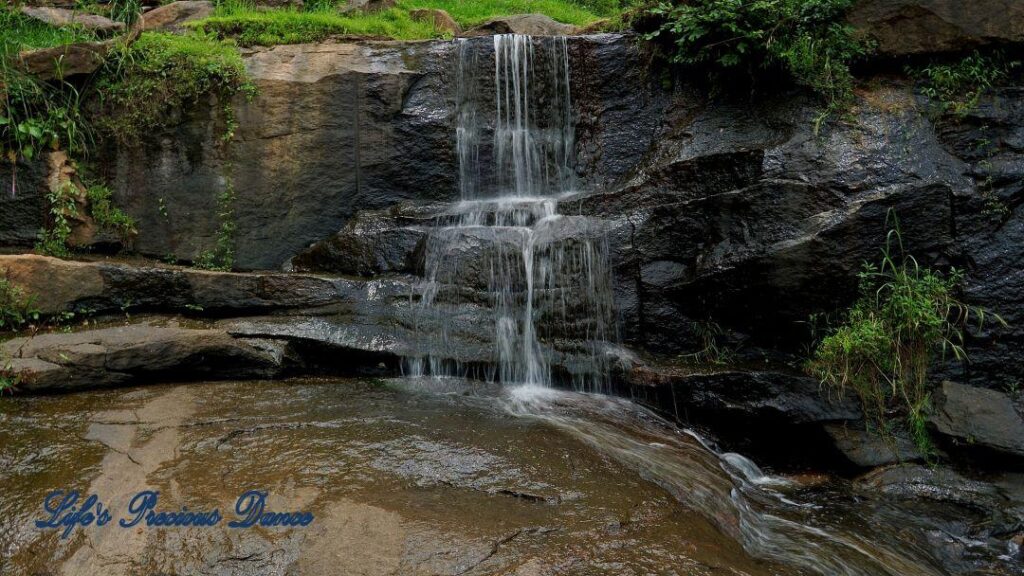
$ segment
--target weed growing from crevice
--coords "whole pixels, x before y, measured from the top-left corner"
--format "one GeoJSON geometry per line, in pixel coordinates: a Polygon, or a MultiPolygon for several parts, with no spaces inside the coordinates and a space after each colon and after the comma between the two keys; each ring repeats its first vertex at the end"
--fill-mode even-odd
{"type": "Polygon", "coordinates": [[[15,331],[20,329],[26,324],[37,321],[41,315],[35,304],[36,297],[27,293],[23,288],[10,281],[5,270],[0,276],[0,332],[7,331],[15,331]]]}
{"type": "Polygon", "coordinates": [[[78,216],[77,198],[79,190],[72,181],[68,180],[46,194],[46,201],[49,207],[47,226],[40,231],[36,251],[45,255],[62,258],[70,256],[68,241],[72,232],[70,220],[78,216]]]}
{"type": "Polygon", "coordinates": [[[879,264],[866,263],[859,277],[860,296],[839,325],[832,328],[828,335],[820,341],[807,365],[807,371],[820,379],[823,385],[841,395],[850,389],[860,399],[866,418],[880,430],[891,430],[893,417],[905,417],[918,450],[928,459],[934,452],[926,426],[930,406],[929,368],[936,359],[950,355],[961,361],[968,360],[963,347],[964,333],[972,324],[980,328],[988,315],[1005,326],[1001,318],[981,308],[964,303],[955,296],[963,280],[963,273],[953,268],[946,274],[920,266],[913,256],[906,254],[896,217],[890,212],[890,227],[879,264]]]}
{"type": "Polygon", "coordinates": [[[997,51],[987,55],[975,50],[972,54],[954,62],[935,63],[919,68],[908,68],[906,73],[918,80],[920,92],[934,103],[932,111],[936,117],[949,114],[958,119],[963,118],[976,108],[980,98],[985,92],[1007,80],[1013,71],[1022,64],[1018,61],[1008,59],[1004,53],[997,51]]]}

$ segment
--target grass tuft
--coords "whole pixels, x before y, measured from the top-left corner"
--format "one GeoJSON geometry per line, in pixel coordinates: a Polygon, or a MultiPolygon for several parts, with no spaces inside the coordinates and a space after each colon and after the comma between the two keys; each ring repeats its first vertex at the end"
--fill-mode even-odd
{"type": "MultiPolygon", "coordinates": [[[[963,279],[962,273],[954,268],[947,274],[921,267],[912,256],[905,254],[898,223],[891,213],[892,223],[879,264],[866,263],[859,277],[860,298],[846,314],[844,321],[819,343],[807,365],[808,372],[818,377],[825,386],[841,394],[850,389],[859,397],[866,417],[884,433],[892,428],[891,416],[904,416],[920,453],[927,458],[934,454],[925,424],[930,405],[928,371],[935,358],[951,355],[958,360],[966,361],[963,332],[973,321],[980,329],[987,313],[984,309],[968,305],[957,298],[955,294],[963,279]]],[[[992,314],[997,323],[1006,324],[1001,318],[992,314]]]]}

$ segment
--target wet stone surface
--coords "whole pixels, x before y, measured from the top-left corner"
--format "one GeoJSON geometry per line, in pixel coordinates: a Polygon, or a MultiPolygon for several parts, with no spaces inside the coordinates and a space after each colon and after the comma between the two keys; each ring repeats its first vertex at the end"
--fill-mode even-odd
{"type": "Polygon", "coordinates": [[[936,548],[964,546],[951,520],[931,520],[837,481],[806,483],[767,476],[742,455],[713,453],[701,438],[675,427],[626,400],[538,388],[508,388],[459,380],[403,379],[308,379],[160,385],[57,396],[0,397],[0,575],[110,574],[550,575],[784,575],[829,574],[906,576],[973,573],[1012,574],[1012,560],[995,560],[983,549],[943,556],[936,548]],[[97,495],[113,515],[110,525],[75,528],[66,539],[35,527],[46,494],[60,487],[97,495]],[[219,510],[225,518],[215,527],[120,527],[131,498],[143,489],[159,491],[158,512],[219,510]],[[308,527],[228,529],[237,497],[251,489],[267,491],[270,512],[309,511],[315,518],[308,527]]]}
{"type": "Polygon", "coordinates": [[[772,574],[771,567],[747,556],[737,544],[697,514],[678,504],[663,490],[542,421],[513,417],[487,400],[461,394],[426,394],[375,381],[291,381],[168,386],[24,399],[0,398],[0,481],[6,487],[0,497],[0,573],[6,574],[494,574],[603,574],[660,573],[697,574],[772,574]],[[316,516],[309,528],[228,530],[223,523],[215,528],[122,528],[114,526],[136,491],[159,490],[161,510],[221,510],[228,520],[237,495],[253,487],[268,491],[272,510],[309,510],[316,516]],[[115,513],[112,525],[76,529],[66,540],[33,527],[46,493],[59,487],[97,494],[115,513]]]}

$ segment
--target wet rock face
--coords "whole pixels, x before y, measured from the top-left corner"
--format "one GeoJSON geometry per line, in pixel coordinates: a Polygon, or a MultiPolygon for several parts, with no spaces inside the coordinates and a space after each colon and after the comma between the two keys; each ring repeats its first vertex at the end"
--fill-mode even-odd
{"type": "Polygon", "coordinates": [[[404,43],[291,45],[251,51],[245,61],[259,92],[251,102],[240,96],[235,104],[238,126],[229,147],[221,139],[225,128],[216,104],[189,112],[178,126],[148,139],[143,146],[117,153],[116,198],[139,223],[138,251],[155,256],[171,254],[186,260],[215,245],[219,221],[218,196],[229,187],[234,190],[236,267],[274,270],[310,244],[338,231],[359,210],[387,207],[406,199],[451,199],[456,189],[448,87],[444,80],[452,47],[449,43],[404,43]]]}
{"type": "Polygon", "coordinates": [[[1015,408],[1011,398],[1001,392],[962,385],[947,381],[942,383],[934,401],[935,409],[931,421],[939,433],[952,438],[968,447],[986,448],[1017,458],[1024,458],[1024,420],[1015,408]]]}

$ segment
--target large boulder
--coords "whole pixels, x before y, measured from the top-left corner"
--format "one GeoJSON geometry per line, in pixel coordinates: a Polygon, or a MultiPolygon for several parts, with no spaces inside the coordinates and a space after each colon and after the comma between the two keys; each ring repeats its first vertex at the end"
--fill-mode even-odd
{"type": "Polygon", "coordinates": [[[963,385],[945,380],[933,398],[934,412],[929,420],[940,433],[969,446],[982,447],[1019,457],[1024,458],[1024,421],[1008,395],[998,391],[963,385]]]}
{"type": "Polygon", "coordinates": [[[0,356],[5,359],[3,370],[6,375],[16,379],[18,389],[27,392],[46,392],[88,389],[158,381],[221,378],[260,378],[278,375],[287,367],[286,348],[283,343],[263,340],[246,340],[234,338],[222,330],[185,328],[175,324],[154,322],[70,333],[53,333],[9,340],[0,345],[0,356]]]}
{"type": "Polygon", "coordinates": [[[204,18],[211,15],[215,8],[213,2],[206,0],[179,0],[159,7],[144,13],[141,19],[141,26],[143,30],[156,30],[175,31],[183,29],[183,23],[204,18]]]}
{"type": "Polygon", "coordinates": [[[60,27],[72,25],[78,26],[102,35],[111,35],[125,30],[125,24],[96,14],[54,7],[43,7],[23,6],[21,10],[22,14],[56,27],[60,27]]]}
{"type": "Polygon", "coordinates": [[[409,15],[413,20],[432,23],[438,31],[450,33],[456,35],[460,34],[462,30],[458,23],[444,10],[428,8],[417,8],[409,11],[409,15]]]}
{"type": "Polygon", "coordinates": [[[463,36],[486,36],[500,34],[518,34],[534,36],[565,36],[574,34],[576,30],[574,26],[558,22],[543,14],[524,14],[494,18],[476,26],[465,32],[463,36]]]}
{"type": "Polygon", "coordinates": [[[56,78],[66,79],[78,75],[90,74],[98,69],[103,63],[115,40],[108,40],[101,42],[83,42],[33,50],[22,51],[18,56],[22,69],[42,80],[50,80],[56,78]]]}
{"type": "Polygon", "coordinates": [[[849,22],[862,33],[876,42],[878,53],[891,56],[903,56],[945,52],[959,52],[989,45],[1004,45],[1024,42],[1024,4],[1016,0],[977,0],[967,3],[957,0],[863,0],[856,3],[848,16],[849,22]]]}

